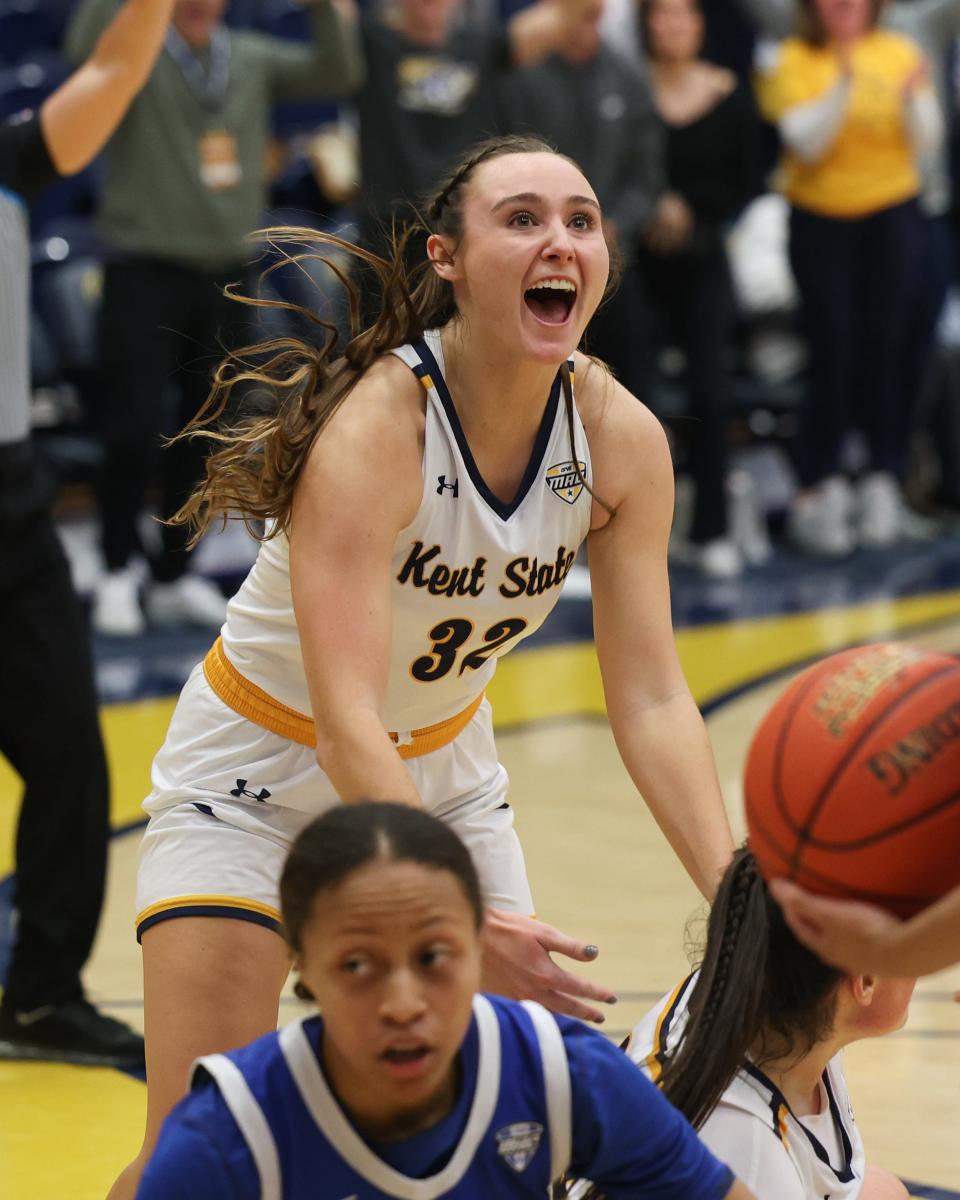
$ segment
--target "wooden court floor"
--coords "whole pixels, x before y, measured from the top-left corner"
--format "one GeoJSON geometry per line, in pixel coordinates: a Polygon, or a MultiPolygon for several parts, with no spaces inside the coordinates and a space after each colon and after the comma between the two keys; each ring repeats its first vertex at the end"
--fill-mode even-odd
{"type": "MultiPolygon", "coordinates": [[[[685,943],[702,925],[703,908],[620,765],[602,713],[602,697],[590,645],[551,646],[520,653],[503,663],[492,698],[498,717],[500,754],[512,778],[512,795],[538,908],[543,919],[600,945],[600,958],[586,969],[619,992],[620,1002],[608,1019],[608,1033],[617,1038],[688,970],[685,943]]],[[[691,685],[706,711],[733,825],[742,834],[740,774],[746,745],[765,708],[790,677],[791,665],[840,646],[895,634],[937,650],[960,652],[960,593],[951,593],[681,631],[678,640],[691,685]]],[[[906,1029],[884,1039],[856,1044],[847,1052],[847,1073],[869,1160],[912,1181],[914,1195],[960,1200],[960,1007],[951,998],[960,987],[960,968],[920,982],[906,1029]]],[[[5,1200],[101,1200],[112,1177],[136,1150],[146,1102],[143,1082],[116,1071],[0,1062],[0,1196],[5,1200]]],[[[139,958],[132,931],[134,858],[140,830],[134,829],[113,842],[107,904],[98,943],[86,977],[91,994],[112,1012],[138,1025],[142,1016],[139,958]]],[[[173,701],[164,698],[111,708],[103,715],[114,777],[116,827],[136,821],[151,756],[161,738],[173,701]]],[[[0,843],[5,854],[17,789],[14,778],[0,773],[0,843]]],[[[281,1014],[287,1020],[299,1011],[298,1002],[287,994],[281,1014]]]]}

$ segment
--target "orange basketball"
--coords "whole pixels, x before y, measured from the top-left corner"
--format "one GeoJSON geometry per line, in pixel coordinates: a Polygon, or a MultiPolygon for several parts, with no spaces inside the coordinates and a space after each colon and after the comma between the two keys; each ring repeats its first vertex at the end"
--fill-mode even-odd
{"type": "Polygon", "coordinates": [[[747,757],[745,796],[750,845],[766,878],[786,877],[817,893],[869,900],[907,917],[960,883],[960,661],[895,642],[853,648],[822,660],[797,677],[776,702],[757,730],[747,757]]]}

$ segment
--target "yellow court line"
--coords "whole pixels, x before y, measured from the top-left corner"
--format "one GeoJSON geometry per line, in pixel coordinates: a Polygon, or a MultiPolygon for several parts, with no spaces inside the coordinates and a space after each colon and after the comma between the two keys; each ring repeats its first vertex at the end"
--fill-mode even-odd
{"type": "MultiPolygon", "coordinates": [[[[882,599],[856,605],[691,627],[679,630],[675,639],[693,695],[702,705],[780,669],[859,641],[875,640],[952,617],[960,620],[960,590],[892,600],[882,599]]],[[[603,716],[605,709],[601,679],[592,641],[583,641],[531,648],[506,657],[500,664],[488,692],[498,727],[552,718],[603,716]]],[[[101,715],[110,764],[112,789],[112,824],[117,828],[142,817],[141,802],[149,790],[150,760],[163,739],[176,699],[163,698],[106,706],[101,715]]],[[[12,770],[0,758],[0,878],[12,869],[12,849],[20,786],[12,770]]]]}

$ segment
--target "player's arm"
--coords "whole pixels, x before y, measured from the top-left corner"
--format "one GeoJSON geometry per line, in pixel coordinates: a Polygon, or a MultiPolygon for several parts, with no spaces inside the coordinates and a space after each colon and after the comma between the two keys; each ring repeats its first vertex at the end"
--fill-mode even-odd
{"type": "Polygon", "coordinates": [[[414,518],[423,494],[417,409],[419,383],[398,359],[380,362],[360,383],[316,441],[297,487],[290,533],[291,588],[317,734],[317,760],[345,802],[363,799],[420,803],[414,784],[385,728],[382,709],[388,678],[391,642],[391,565],[396,535],[414,518]]]}
{"type": "Polygon", "coordinates": [[[903,921],[882,909],[857,901],[828,899],[810,894],[783,879],[771,883],[771,890],[783,909],[785,917],[796,936],[824,960],[852,974],[870,973],[885,976],[923,976],[960,962],[960,888],[956,889],[908,921],[903,921]]]}
{"type": "MultiPolygon", "coordinates": [[[[753,1194],[700,1140],[689,1123],[626,1055],[595,1031],[560,1020],[570,1070],[573,1137],[570,1175],[591,1180],[606,1200],[634,1200],[654,1194],[664,1200],[753,1200],[753,1194]]],[[[584,1189],[574,1189],[575,1196],[584,1189]]]]}
{"type": "Polygon", "coordinates": [[[590,389],[591,448],[597,494],[616,507],[616,515],[590,534],[588,545],[593,598],[595,640],[611,727],[624,764],[674,850],[702,893],[710,900],[732,855],[733,844],[705,726],[687,685],[676,652],[672,627],[667,566],[667,548],[673,509],[673,469],[664,432],[650,412],[600,368],[591,364],[578,374],[578,385],[590,389]]]}
{"type": "Polygon", "coordinates": [[[162,46],[174,5],[174,0],[126,0],[125,4],[104,29],[87,60],[40,107],[40,122],[51,158],[60,174],[68,175],[80,170],[101,150],[124,116],[131,102],[148,78],[162,46]]]}

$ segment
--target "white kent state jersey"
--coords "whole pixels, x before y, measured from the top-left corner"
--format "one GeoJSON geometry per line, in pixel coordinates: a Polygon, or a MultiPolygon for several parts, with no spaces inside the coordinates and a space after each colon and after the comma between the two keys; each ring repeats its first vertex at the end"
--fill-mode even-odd
{"type": "MultiPolygon", "coordinates": [[[[401,734],[433,725],[464,711],[481,694],[494,674],[497,658],[539,627],[552,609],[590,524],[591,498],[577,476],[559,374],[554,382],[526,471],[513,500],[507,504],[491,493],[477,468],[445,382],[439,332],[432,331],[420,342],[393,351],[419,377],[427,396],[421,505],[412,523],[397,535],[392,562],[392,651],[383,717],[386,728],[401,734]]],[[[221,641],[228,660],[246,679],[288,707],[309,716],[311,709],[290,590],[288,540],[281,534],[262,546],[256,563],[229,607],[221,641]]],[[[583,424],[573,411],[574,452],[584,480],[591,481],[590,456],[583,424]]],[[[372,481],[372,486],[389,486],[389,478],[372,481]]]]}
{"type": "MultiPolygon", "coordinates": [[[[821,1111],[817,1115],[797,1117],[775,1084],[747,1059],[698,1133],[701,1139],[756,1195],[784,1200],[857,1200],[863,1185],[866,1167],[863,1145],[854,1118],[842,1066],[842,1054],[835,1055],[821,1077],[821,1111]]],[[[688,1001],[699,973],[693,973],[634,1027],[626,1051],[654,1081],[659,1079],[663,1063],[679,1042],[688,1017],[688,1001]]]]}

